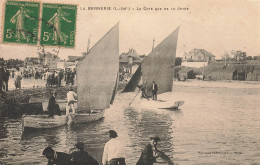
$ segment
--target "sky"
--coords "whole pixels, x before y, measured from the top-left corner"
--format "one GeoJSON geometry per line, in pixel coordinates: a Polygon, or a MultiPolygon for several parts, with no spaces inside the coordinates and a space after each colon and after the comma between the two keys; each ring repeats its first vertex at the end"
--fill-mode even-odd
{"type": "MultiPolygon", "coordinates": [[[[74,48],[46,48],[46,51],[55,52],[59,49],[58,56],[62,59],[67,59],[67,56],[79,56],[87,50],[88,40],[90,36],[90,48],[108,31],[118,22],[120,31],[119,38],[119,53],[127,52],[132,48],[136,50],[138,54],[149,54],[152,48],[153,42],[155,38],[155,46],[157,45],[180,25],[176,56],[182,57],[184,53],[196,48],[200,49],[204,49],[215,55],[218,60],[226,52],[233,50],[239,50],[246,51],[248,55],[255,56],[260,54],[260,0],[220,0],[216,1],[208,0],[166,0],[162,1],[156,0],[70,0],[56,0],[55,3],[78,4],[76,27],[76,43],[74,48]],[[132,10],[111,10],[107,11],[95,10],[87,10],[88,7],[120,7],[130,7],[132,10]],[[177,10],[179,7],[184,8],[188,8],[188,10],[177,10]],[[153,10],[144,10],[144,8],[153,8],[153,10]],[[162,10],[155,10],[155,8],[162,8],[162,10]],[[169,10],[174,7],[176,10],[169,10]],[[168,11],[163,9],[168,7],[168,11]],[[140,8],[143,10],[136,10],[140,8]]],[[[0,11],[0,23],[1,27],[0,36],[0,56],[6,59],[11,58],[23,59],[26,57],[37,57],[40,46],[34,46],[11,44],[2,44],[4,9],[0,11]]],[[[53,0],[42,0],[41,3],[53,3],[53,0]]],[[[5,1],[0,0],[0,8],[3,9],[5,1]]]]}

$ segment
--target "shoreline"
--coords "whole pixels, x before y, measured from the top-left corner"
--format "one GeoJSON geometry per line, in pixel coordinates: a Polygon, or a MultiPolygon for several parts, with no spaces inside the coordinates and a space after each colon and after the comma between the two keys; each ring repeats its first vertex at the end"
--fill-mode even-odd
{"type": "MultiPolygon", "coordinates": [[[[243,88],[244,89],[252,89],[256,88],[260,89],[260,82],[258,81],[237,81],[233,80],[213,81],[206,81],[193,79],[189,79],[185,81],[178,81],[174,80],[173,83],[173,87],[188,87],[209,88],[222,88],[239,89],[243,88]]],[[[40,85],[36,88],[33,88],[31,84],[27,82],[25,86],[21,89],[17,89],[17,90],[12,88],[7,92],[5,94],[1,94],[2,97],[5,96],[3,95],[15,98],[23,96],[30,96],[32,100],[38,100],[39,98],[43,99],[44,97],[46,100],[51,93],[51,91],[55,90],[59,93],[57,98],[61,99],[66,97],[66,93],[68,90],[70,86],[54,87],[46,87],[44,81],[42,81],[36,85],[40,85]]],[[[119,82],[117,90],[117,92],[120,92],[127,84],[127,82],[119,82]]],[[[76,87],[77,86],[72,87],[75,89],[76,87]]],[[[1,101],[3,98],[0,98],[1,101]]]]}
{"type": "Polygon", "coordinates": [[[206,81],[193,79],[189,79],[185,81],[173,81],[173,88],[174,86],[191,87],[208,88],[224,88],[239,89],[243,88],[245,89],[260,88],[260,82],[256,81],[240,81],[232,80],[214,81],[206,81]]]}

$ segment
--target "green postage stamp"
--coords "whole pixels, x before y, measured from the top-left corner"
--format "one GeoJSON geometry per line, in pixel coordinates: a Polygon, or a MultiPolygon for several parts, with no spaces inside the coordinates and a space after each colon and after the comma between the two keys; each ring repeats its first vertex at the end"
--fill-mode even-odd
{"type": "Polygon", "coordinates": [[[40,4],[35,2],[10,1],[7,1],[5,7],[5,20],[3,36],[3,42],[10,43],[14,43],[29,44],[36,45],[37,43],[38,36],[39,18],[39,14],[40,4]]]}
{"type": "Polygon", "coordinates": [[[42,13],[41,37],[41,45],[47,45],[54,46],[58,45],[62,47],[74,47],[75,43],[75,34],[76,18],[77,6],[75,5],[53,4],[43,4],[42,13]]]}

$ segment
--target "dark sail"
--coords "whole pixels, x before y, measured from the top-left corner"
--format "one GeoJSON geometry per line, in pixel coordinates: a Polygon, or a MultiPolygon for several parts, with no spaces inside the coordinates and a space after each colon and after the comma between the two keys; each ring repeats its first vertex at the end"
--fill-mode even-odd
{"type": "Polygon", "coordinates": [[[158,87],[158,94],[172,91],[172,86],[174,73],[174,69],[176,54],[177,42],[179,27],[174,31],[157,46],[153,49],[151,53],[145,58],[141,65],[142,77],[143,83],[147,83],[146,87],[147,89],[147,94],[151,96],[152,82],[154,81],[157,83],[158,87]]]}
{"type": "Polygon", "coordinates": [[[141,65],[140,65],[132,77],[129,82],[126,86],[122,92],[124,93],[125,92],[131,92],[135,91],[135,89],[140,81],[141,79],[141,74],[142,76],[141,71],[141,65]]]}
{"type": "Polygon", "coordinates": [[[176,51],[177,47],[177,42],[179,27],[174,31],[157,46],[153,49],[151,53],[144,59],[142,63],[136,71],[123,91],[124,92],[130,92],[134,91],[140,80],[142,77],[143,84],[145,84],[147,92],[148,95],[151,96],[152,82],[154,81],[157,83],[158,87],[158,94],[172,91],[172,85],[174,73],[173,67],[175,66],[176,51]]]}

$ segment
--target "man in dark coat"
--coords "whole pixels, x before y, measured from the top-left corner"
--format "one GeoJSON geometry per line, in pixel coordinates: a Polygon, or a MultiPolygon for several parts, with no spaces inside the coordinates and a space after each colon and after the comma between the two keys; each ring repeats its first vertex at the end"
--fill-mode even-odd
{"type": "Polygon", "coordinates": [[[156,81],[153,81],[152,88],[152,92],[153,100],[157,101],[157,95],[158,87],[156,83],[154,82],[156,81]]]}
{"type": "Polygon", "coordinates": [[[88,154],[88,152],[84,151],[84,143],[80,142],[79,142],[76,144],[75,145],[78,150],[78,151],[73,152],[71,155],[71,157],[72,165],[99,165],[98,161],[94,159],[91,155],[88,154]]]}
{"type": "Polygon", "coordinates": [[[47,108],[48,110],[49,117],[54,117],[54,115],[59,115],[60,117],[61,113],[59,106],[56,102],[56,99],[55,99],[57,95],[57,92],[55,91],[54,90],[53,94],[49,99],[49,103],[47,108]]]}
{"type": "Polygon", "coordinates": [[[8,91],[8,83],[10,74],[9,71],[8,71],[6,66],[5,65],[3,72],[3,78],[4,90],[7,91],[8,91]]]}
{"type": "Polygon", "coordinates": [[[60,88],[61,84],[61,80],[63,79],[64,75],[63,70],[60,70],[58,73],[58,85],[60,88]]]}
{"type": "Polygon", "coordinates": [[[69,154],[61,152],[57,152],[52,149],[51,147],[46,147],[43,151],[42,155],[44,155],[48,160],[48,164],[46,165],[71,165],[71,161],[70,160],[71,158],[69,154]]]}
{"type": "Polygon", "coordinates": [[[157,152],[157,147],[156,147],[159,140],[160,142],[160,138],[158,136],[154,135],[152,136],[150,136],[150,143],[145,146],[137,163],[135,164],[138,165],[152,165],[156,162],[156,158],[160,156],[160,154],[161,153],[157,152]]]}
{"type": "Polygon", "coordinates": [[[141,95],[141,99],[143,98],[147,98],[145,99],[149,100],[147,93],[146,95],[146,90],[144,85],[137,85],[137,86],[141,91],[142,92],[141,95]]]}
{"type": "Polygon", "coordinates": [[[3,69],[0,63],[0,92],[2,92],[2,88],[3,90],[2,86],[3,88],[3,69]]]}

